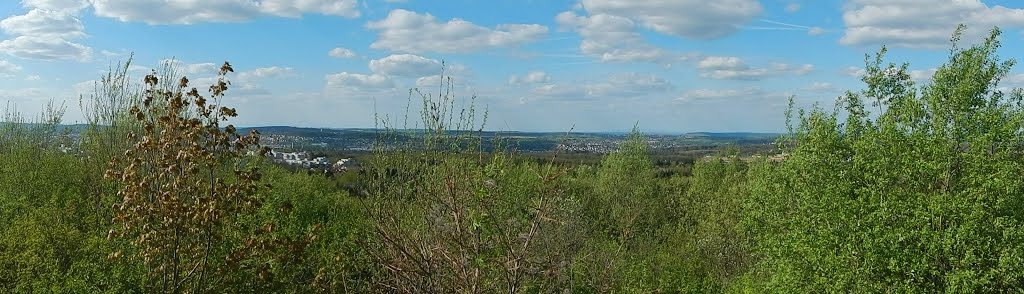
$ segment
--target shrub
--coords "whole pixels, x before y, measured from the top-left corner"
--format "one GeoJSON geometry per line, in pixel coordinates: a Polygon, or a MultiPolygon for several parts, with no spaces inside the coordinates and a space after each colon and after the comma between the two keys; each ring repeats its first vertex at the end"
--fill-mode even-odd
{"type": "Polygon", "coordinates": [[[1024,253],[1022,201],[1024,162],[1019,150],[1022,139],[1020,131],[1024,126],[1021,89],[1006,92],[996,87],[1015,62],[999,60],[997,56],[999,29],[993,30],[983,43],[965,49],[958,46],[961,29],[955,34],[948,62],[937,70],[930,82],[918,87],[909,77],[906,65],[882,64],[885,48],[873,59],[866,59],[865,90],[846,94],[840,101],[846,116],[842,124],[836,114],[816,109],[799,115],[798,126],[784,144],[787,159],[778,164],[759,167],[748,208],[751,213],[746,222],[756,239],[759,258],[758,275],[765,277],[757,286],[784,292],[880,291],[935,292],[983,292],[1020,291],[1024,281],[1020,260],[1024,253]],[[866,101],[879,109],[871,115],[866,101]]]}
{"type": "Polygon", "coordinates": [[[124,154],[113,159],[106,178],[119,182],[119,202],[114,205],[116,229],[111,230],[110,237],[126,237],[133,245],[128,252],[113,252],[110,257],[140,258],[148,274],[146,288],[151,291],[174,292],[225,289],[226,285],[219,282],[250,278],[261,284],[268,284],[272,258],[263,257],[269,253],[283,259],[283,252],[275,251],[283,242],[266,236],[275,230],[274,223],[269,223],[254,231],[234,227],[237,218],[251,212],[261,205],[256,193],[261,187],[261,175],[254,162],[267,151],[258,147],[258,137],[255,131],[245,137],[237,135],[232,125],[221,126],[222,121],[237,115],[235,110],[221,105],[221,99],[229,86],[224,75],[234,70],[225,62],[215,83],[211,86],[209,99],[199,94],[196,88],[190,88],[186,77],[170,88],[153,73],[144,79],[146,87],[141,105],[133,106],[130,113],[141,126],[141,133],[129,134],[137,140],[124,154]]]}

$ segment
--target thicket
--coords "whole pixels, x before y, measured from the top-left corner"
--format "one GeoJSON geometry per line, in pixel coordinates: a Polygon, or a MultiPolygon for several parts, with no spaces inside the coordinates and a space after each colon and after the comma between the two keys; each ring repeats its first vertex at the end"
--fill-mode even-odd
{"type": "Polygon", "coordinates": [[[345,175],[346,182],[278,167],[264,160],[258,132],[243,135],[227,122],[237,114],[228,105],[230,66],[226,62],[213,86],[200,91],[169,65],[137,80],[126,71],[131,61],[117,66],[97,83],[95,94],[81,100],[90,125],[77,141],[59,125],[64,107],[52,105],[32,121],[9,108],[0,127],[0,292],[411,292],[415,293],[576,292],[1017,292],[1024,290],[1024,153],[1024,91],[999,87],[1015,62],[998,59],[998,29],[980,44],[960,48],[958,29],[947,61],[927,84],[915,84],[905,64],[885,63],[885,49],[866,59],[865,89],[841,96],[834,111],[816,108],[788,113],[790,132],[776,143],[786,156],[782,161],[745,160],[730,152],[696,161],[686,173],[661,174],[640,132],[598,162],[568,165],[554,152],[546,160],[529,160],[475,134],[484,127],[487,111],[461,107],[451,79],[444,79],[437,93],[409,92],[414,126],[381,119],[383,132],[360,174],[345,175]]]}

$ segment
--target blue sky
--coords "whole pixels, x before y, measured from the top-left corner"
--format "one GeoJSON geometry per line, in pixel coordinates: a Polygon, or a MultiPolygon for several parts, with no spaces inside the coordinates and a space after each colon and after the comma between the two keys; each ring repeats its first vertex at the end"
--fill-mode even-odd
{"type": "MultiPolygon", "coordinates": [[[[914,78],[924,83],[947,56],[950,35],[959,22],[969,25],[966,40],[975,41],[996,25],[1003,29],[1003,58],[1020,58],[1024,43],[1024,3],[1018,1],[936,0],[599,0],[435,1],[413,0],[27,0],[0,2],[0,102],[31,114],[51,99],[67,106],[66,124],[82,121],[78,95],[90,95],[93,83],[112,65],[134,53],[133,75],[138,79],[171,57],[193,81],[209,83],[218,64],[229,60],[236,68],[226,102],[238,108],[237,125],[286,125],[320,127],[373,127],[375,114],[403,116],[411,87],[436,90],[443,60],[461,98],[475,95],[477,103],[489,109],[487,128],[495,130],[588,131],[622,131],[637,125],[643,130],[657,132],[720,131],[781,132],[787,98],[793,96],[803,108],[817,103],[828,108],[842,91],[862,88],[858,75],[864,56],[887,44],[892,62],[909,62],[914,78]]],[[[1024,86],[1024,70],[1017,69],[1002,84],[1007,87],[1024,86]]]]}

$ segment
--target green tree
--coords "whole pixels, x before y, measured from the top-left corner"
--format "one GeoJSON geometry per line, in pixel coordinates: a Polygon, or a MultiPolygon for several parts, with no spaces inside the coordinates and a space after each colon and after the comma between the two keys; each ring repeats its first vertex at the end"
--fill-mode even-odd
{"type": "Polygon", "coordinates": [[[995,28],[982,43],[965,49],[958,46],[963,26],[954,34],[948,62],[938,68],[930,82],[917,87],[907,72],[907,65],[883,64],[884,49],[872,59],[866,58],[865,90],[845,94],[839,102],[846,119],[840,122],[838,112],[827,113],[818,109],[799,114],[797,124],[791,135],[780,141],[787,156],[781,163],[757,166],[751,196],[746,205],[748,231],[757,237],[757,257],[761,258],[752,276],[764,277],[757,286],[785,292],[796,291],[827,292],[837,291],[984,292],[1021,291],[1024,286],[1024,209],[1024,177],[1024,159],[1020,151],[1024,126],[1021,89],[1010,91],[997,87],[1015,62],[997,58],[999,30],[995,28]]]}

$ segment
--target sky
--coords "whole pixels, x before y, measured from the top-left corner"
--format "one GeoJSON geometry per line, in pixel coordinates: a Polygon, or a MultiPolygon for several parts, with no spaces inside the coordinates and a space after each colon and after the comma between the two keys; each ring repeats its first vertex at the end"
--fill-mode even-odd
{"type": "MultiPolygon", "coordinates": [[[[374,127],[375,117],[404,118],[411,100],[415,110],[420,96],[410,96],[411,88],[437,95],[442,75],[451,79],[460,104],[472,100],[478,109],[487,109],[486,129],[510,131],[624,131],[636,126],[647,132],[778,132],[784,130],[784,111],[791,96],[799,107],[820,106],[830,110],[839,94],[864,88],[860,80],[865,56],[887,45],[889,62],[909,63],[913,79],[925,84],[937,67],[947,60],[951,35],[958,24],[966,24],[965,43],[977,42],[994,27],[1002,28],[1002,58],[1020,58],[1024,48],[1024,1],[1012,0],[526,0],[54,0],[4,0],[0,6],[0,105],[32,115],[50,100],[67,107],[64,123],[82,123],[80,97],[92,95],[95,82],[112,67],[134,55],[130,73],[138,82],[153,69],[171,61],[202,90],[211,82],[219,65],[228,60],[235,68],[224,104],[238,108],[239,117],[231,122],[240,126],[280,125],[339,128],[374,127]]],[[[1017,66],[1001,85],[1005,87],[1024,87],[1024,71],[1017,66]]]]}

